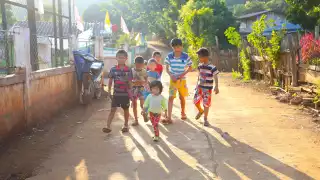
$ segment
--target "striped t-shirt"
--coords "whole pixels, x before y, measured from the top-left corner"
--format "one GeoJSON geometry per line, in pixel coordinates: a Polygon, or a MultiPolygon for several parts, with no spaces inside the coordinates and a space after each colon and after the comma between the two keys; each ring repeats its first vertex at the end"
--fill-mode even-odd
{"type": "Polygon", "coordinates": [[[198,69],[199,72],[198,87],[206,89],[213,89],[214,78],[215,74],[216,76],[219,72],[215,65],[209,64],[199,64],[198,69]]]}
{"type": "Polygon", "coordinates": [[[165,64],[170,66],[169,70],[171,74],[176,75],[174,76],[178,76],[186,71],[185,70],[185,69],[191,66],[192,66],[192,62],[187,53],[182,52],[181,56],[178,58],[174,57],[174,53],[172,52],[170,53],[169,53],[165,60],[165,64]]]}
{"type": "Polygon", "coordinates": [[[108,77],[113,79],[114,85],[114,96],[128,96],[129,85],[131,82],[133,78],[132,69],[126,66],[125,66],[121,68],[119,66],[115,66],[111,68],[108,77]]]}

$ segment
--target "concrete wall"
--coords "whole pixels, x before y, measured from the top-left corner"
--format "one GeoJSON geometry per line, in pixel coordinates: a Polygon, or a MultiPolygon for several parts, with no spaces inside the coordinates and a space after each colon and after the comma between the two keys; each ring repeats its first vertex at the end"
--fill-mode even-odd
{"type": "Polygon", "coordinates": [[[34,126],[34,125],[48,120],[60,111],[65,109],[76,103],[78,99],[76,93],[76,78],[74,70],[74,67],[61,67],[63,68],[50,69],[33,72],[31,75],[30,88],[26,91],[25,86],[25,75],[14,75],[5,77],[0,79],[0,141],[8,137],[21,131],[26,128],[34,126]],[[29,93],[29,105],[26,105],[26,96],[25,92],[30,92],[29,93]]]}

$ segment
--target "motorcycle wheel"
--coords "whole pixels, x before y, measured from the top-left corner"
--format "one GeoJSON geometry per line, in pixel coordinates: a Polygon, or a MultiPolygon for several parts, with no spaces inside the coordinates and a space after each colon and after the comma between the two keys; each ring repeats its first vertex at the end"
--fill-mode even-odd
{"type": "Polygon", "coordinates": [[[83,84],[82,85],[82,89],[80,95],[80,103],[85,105],[91,103],[93,96],[93,92],[94,94],[93,89],[94,89],[92,81],[89,81],[89,86],[87,90],[85,90],[83,84]]]}

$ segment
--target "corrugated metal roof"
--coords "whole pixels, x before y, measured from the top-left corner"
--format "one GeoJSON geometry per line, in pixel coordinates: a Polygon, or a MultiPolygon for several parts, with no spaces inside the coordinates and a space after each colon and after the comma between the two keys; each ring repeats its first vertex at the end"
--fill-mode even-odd
{"type": "Polygon", "coordinates": [[[237,17],[237,19],[245,19],[257,16],[263,14],[270,12],[272,11],[268,10],[264,10],[266,11],[261,11],[247,14],[237,17]]]}

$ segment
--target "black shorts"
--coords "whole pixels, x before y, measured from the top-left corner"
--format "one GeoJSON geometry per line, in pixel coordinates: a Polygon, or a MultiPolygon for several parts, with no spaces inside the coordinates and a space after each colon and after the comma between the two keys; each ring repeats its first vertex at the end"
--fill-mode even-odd
{"type": "Polygon", "coordinates": [[[130,105],[130,100],[128,96],[113,96],[111,104],[112,108],[119,107],[121,107],[123,109],[129,109],[130,105]]]}

